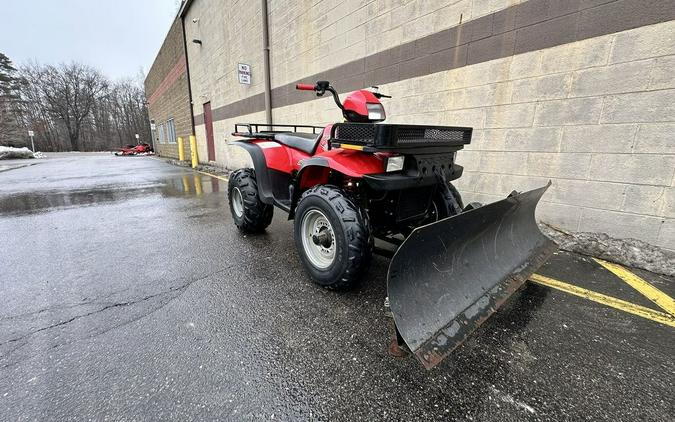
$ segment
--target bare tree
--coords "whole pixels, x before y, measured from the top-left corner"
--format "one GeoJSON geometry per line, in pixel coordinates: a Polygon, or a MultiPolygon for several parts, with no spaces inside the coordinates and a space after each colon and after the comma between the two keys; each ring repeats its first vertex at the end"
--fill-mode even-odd
{"type": "Polygon", "coordinates": [[[12,106],[22,131],[30,129],[36,133],[36,147],[44,151],[65,151],[69,150],[92,151],[107,150],[135,142],[135,134],[140,134],[140,141],[151,142],[151,135],[145,96],[141,84],[132,79],[111,82],[98,71],[90,67],[75,63],[54,66],[29,63],[19,68],[19,76],[23,82],[19,91],[21,99],[12,106]]]}
{"type": "Polygon", "coordinates": [[[79,142],[83,122],[90,114],[98,97],[107,89],[108,83],[100,72],[88,66],[76,63],[61,64],[59,67],[47,66],[42,73],[44,97],[53,113],[60,118],[65,125],[72,150],[80,150],[81,146],[79,142]]]}

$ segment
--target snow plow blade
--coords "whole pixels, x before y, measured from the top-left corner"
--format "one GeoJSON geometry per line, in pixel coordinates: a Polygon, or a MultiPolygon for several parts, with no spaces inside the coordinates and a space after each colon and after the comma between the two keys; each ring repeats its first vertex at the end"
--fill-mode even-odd
{"type": "Polygon", "coordinates": [[[537,225],[534,213],[537,204],[551,182],[546,186],[526,192],[513,195],[505,199],[415,229],[399,248],[392,259],[388,273],[388,292],[391,310],[399,333],[418,360],[428,369],[436,365],[458,346],[517,290],[538,267],[543,264],[556,249],[556,244],[541,233],[537,225]]]}

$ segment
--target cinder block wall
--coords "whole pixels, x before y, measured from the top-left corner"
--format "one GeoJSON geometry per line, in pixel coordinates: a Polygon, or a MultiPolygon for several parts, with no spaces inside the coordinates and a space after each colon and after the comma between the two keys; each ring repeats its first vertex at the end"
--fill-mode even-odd
{"type": "MultiPolygon", "coordinates": [[[[344,92],[376,84],[395,98],[385,101],[389,122],[465,125],[475,128],[473,143],[459,154],[458,160],[465,168],[465,176],[456,183],[466,200],[495,201],[515,189],[523,190],[554,181],[539,210],[538,219],[568,230],[606,233],[616,238],[636,238],[675,251],[675,77],[675,3],[671,1],[607,0],[563,1],[532,0],[526,1],[323,1],[310,5],[300,1],[270,0],[274,121],[281,123],[298,122],[320,124],[341,120],[330,98],[314,99],[310,93],[293,91],[293,83],[327,79],[344,92]]],[[[261,87],[246,97],[229,94],[222,102],[221,136],[228,139],[234,121],[262,119],[261,87]]],[[[216,159],[231,169],[247,164],[247,156],[220,149],[216,159]]],[[[257,50],[255,36],[249,39],[253,58],[257,50]]]]}
{"type": "Polygon", "coordinates": [[[234,127],[234,123],[242,120],[246,114],[254,114],[254,120],[264,122],[264,75],[263,70],[261,8],[261,1],[227,0],[195,0],[184,16],[193,100],[193,110],[195,117],[195,130],[198,141],[198,154],[201,162],[207,162],[207,152],[206,135],[203,117],[205,103],[210,102],[212,107],[215,150],[217,163],[232,168],[234,163],[248,166],[248,156],[240,148],[228,146],[226,142],[231,137],[234,127]],[[247,85],[238,83],[237,63],[250,64],[252,71],[251,85],[247,85]],[[191,43],[193,39],[201,40],[202,44],[191,43]]]}
{"type": "MultiPolygon", "coordinates": [[[[157,125],[173,118],[176,130],[176,136],[184,138],[186,157],[190,155],[189,136],[193,133],[192,126],[188,86],[187,68],[181,23],[181,19],[176,19],[172,25],[145,80],[145,91],[148,102],[149,116],[157,125]]],[[[162,156],[178,158],[178,143],[159,143],[157,130],[154,142],[156,152],[162,156]]]]}

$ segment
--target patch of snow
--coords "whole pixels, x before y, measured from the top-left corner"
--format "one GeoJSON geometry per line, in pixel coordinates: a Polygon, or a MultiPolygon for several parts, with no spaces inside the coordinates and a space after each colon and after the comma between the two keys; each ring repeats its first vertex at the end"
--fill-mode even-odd
{"type": "Polygon", "coordinates": [[[35,158],[33,152],[29,149],[25,147],[19,148],[12,147],[0,146],[0,159],[18,159],[35,158]]]}

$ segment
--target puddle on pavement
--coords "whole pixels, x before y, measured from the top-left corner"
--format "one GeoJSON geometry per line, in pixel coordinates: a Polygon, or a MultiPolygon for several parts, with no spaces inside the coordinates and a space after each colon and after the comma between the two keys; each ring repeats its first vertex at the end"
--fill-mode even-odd
{"type": "Polygon", "coordinates": [[[61,191],[41,191],[13,194],[0,198],[0,215],[21,215],[48,212],[54,210],[87,206],[103,205],[140,198],[158,195],[175,198],[182,197],[195,197],[220,192],[222,188],[218,179],[196,174],[189,174],[167,179],[161,183],[139,186],[109,186],[92,189],[61,191]]]}
{"type": "Polygon", "coordinates": [[[220,192],[221,190],[225,191],[227,187],[220,187],[220,180],[212,177],[198,174],[193,174],[191,175],[183,175],[179,177],[167,180],[165,186],[163,193],[166,196],[178,196],[191,195],[200,196],[205,194],[216,193],[220,192]]]}

